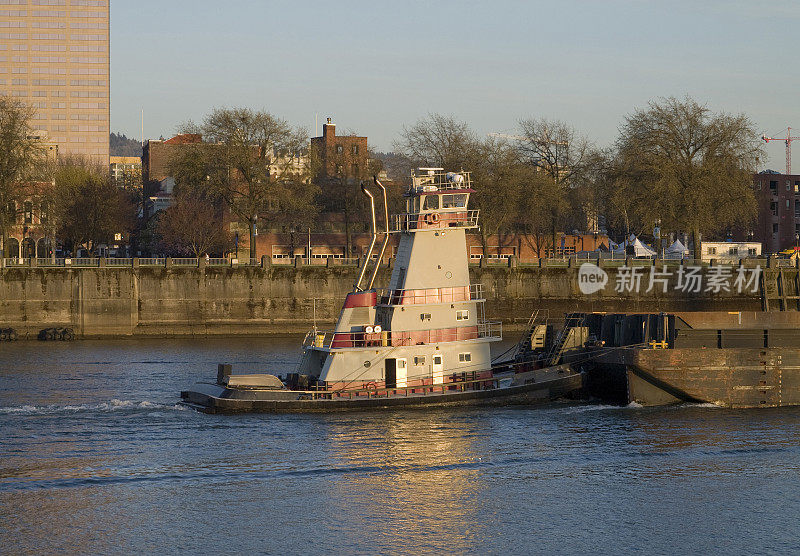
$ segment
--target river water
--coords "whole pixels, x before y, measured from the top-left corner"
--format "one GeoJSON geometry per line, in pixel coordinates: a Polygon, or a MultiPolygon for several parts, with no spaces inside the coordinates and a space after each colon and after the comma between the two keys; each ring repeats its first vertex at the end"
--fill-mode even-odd
{"type": "Polygon", "coordinates": [[[0,358],[0,553],[212,553],[489,553],[797,553],[800,542],[800,409],[736,411],[700,406],[645,408],[558,403],[538,408],[478,409],[311,415],[208,416],[177,406],[180,389],[215,376],[217,362],[231,362],[237,372],[268,370],[280,375],[291,370],[299,355],[299,338],[99,341],[1,344],[0,358]]]}

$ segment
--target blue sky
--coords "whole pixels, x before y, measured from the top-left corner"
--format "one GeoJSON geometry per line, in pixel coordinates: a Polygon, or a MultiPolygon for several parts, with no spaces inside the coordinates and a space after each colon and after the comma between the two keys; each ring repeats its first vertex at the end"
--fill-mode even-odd
{"type": "MultiPolygon", "coordinates": [[[[518,2],[411,2],[187,0],[112,1],[112,130],[138,138],[143,107],[145,139],[171,135],[182,121],[199,120],[215,106],[246,106],[267,110],[313,132],[316,118],[332,117],[338,129],[368,136],[372,147],[388,151],[403,127],[432,112],[454,115],[480,132],[513,132],[520,118],[547,117],[566,121],[601,146],[611,143],[624,116],[656,97],[689,95],[716,111],[748,113],[761,133],[780,134],[791,124],[800,129],[799,43],[792,39],[800,23],[800,3],[795,0],[750,1],[730,0],[661,1],[633,0],[518,2]]],[[[769,143],[767,166],[784,171],[784,143],[769,143]]],[[[796,151],[796,173],[800,168],[800,150],[796,151]]]]}

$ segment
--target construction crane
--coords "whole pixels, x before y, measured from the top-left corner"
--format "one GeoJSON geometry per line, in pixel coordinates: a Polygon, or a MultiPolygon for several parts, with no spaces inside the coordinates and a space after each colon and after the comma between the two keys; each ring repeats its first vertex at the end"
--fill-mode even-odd
{"type": "Polygon", "coordinates": [[[800,136],[791,136],[791,127],[787,127],[787,133],[785,138],[779,137],[768,137],[763,133],[761,139],[768,143],[771,141],[784,141],[786,146],[786,174],[789,175],[791,174],[791,141],[800,139],[800,136]]]}

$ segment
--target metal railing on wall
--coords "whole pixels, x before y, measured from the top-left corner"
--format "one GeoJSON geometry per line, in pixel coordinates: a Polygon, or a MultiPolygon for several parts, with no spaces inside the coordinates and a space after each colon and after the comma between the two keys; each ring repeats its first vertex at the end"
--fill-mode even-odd
{"type": "MultiPolygon", "coordinates": [[[[361,258],[323,257],[273,257],[265,256],[258,259],[141,257],[137,258],[0,258],[0,268],[88,268],[175,267],[260,267],[264,268],[273,266],[350,267],[360,267],[361,258]]],[[[616,258],[585,258],[571,257],[520,259],[514,256],[507,257],[490,257],[470,258],[469,265],[474,267],[543,268],[564,268],[577,267],[587,262],[610,268],[626,266],[736,266],[770,268],[800,268],[800,259],[781,258],[773,256],[761,257],[705,259],[665,259],[628,257],[624,259],[616,258]]],[[[393,259],[387,265],[393,267],[393,259]]]]}

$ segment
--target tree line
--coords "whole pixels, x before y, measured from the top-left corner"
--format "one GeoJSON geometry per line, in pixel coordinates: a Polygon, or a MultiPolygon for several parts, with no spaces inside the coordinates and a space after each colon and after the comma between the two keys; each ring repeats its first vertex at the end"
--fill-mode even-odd
{"type": "Polygon", "coordinates": [[[626,116],[612,145],[601,149],[567,123],[543,118],[523,118],[515,135],[480,137],[465,123],[450,116],[433,114],[404,129],[394,148],[412,164],[471,170],[478,186],[475,202],[481,210],[483,238],[491,234],[520,233],[541,257],[556,244],[556,233],[587,229],[586,221],[604,217],[610,234],[622,238],[634,233],[648,235],[658,225],[662,233],[689,234],[694,238],[695,256],[699,258],[700,237],[747,235],[756,217],[757,206],[751,179],[764,152],[753,122],[744,114],[716,113],[691,98],[656,100],[626,116]]]}
{"type": "MultiPolygon", "coordinates": [[[[646,233],[658,224],[664,232],[689,233],[696,237],[728,234],[749,229],[757,212],[751,177],[763,152],[752,121],[743,114],[717,113],[689,98],[656,100],[624,117],[613,145],[602,149],[565,122],[539,118],[521,118],[515,134],[481,137],[467,124],[450,115],[432,114],[403,129],[390,154],[373,156],[373,165],[351,180],[317,181],[320,169],[306,132],[267,112],[241,108],[212,110],[199,124],[185,123],[180,131],[202,134],[202,142],[186,145],[168,164],[175,183],[173,204],[148,222],[137,222],[137,212],[142,206],[141,192],[122,191],[111,182],[108,170],[72,156],[49,160],[30,130],[33,110],[13,99],[0,96],[0,208],[0,230],[6,247],[10,228],[17,222],[31,184],[51,184],[40,192],[41,212],[53,235],[73,249],[110,243],[118,232],[133,238],[143,247],[180,256],[231,251],[233,239],[231,222],[239,223],[250,237],[250,256],[255,259],[255,239],[259,230],[315,228],[321,212],[340,212],[360,226],[364,221],[352,216],[362,205],[357,183],[384,167],[391,177],[404,180],[416,165],[471,171],[476,188],[474,203],[482,212],[482,236],[520,234],[541,257],[556,245],[557,233],[587,229],[587,223],[604,216],[608,229],[618,236],[646,233]]],[[[391,203],[400,205],[397,192],[391,203]]]]}

